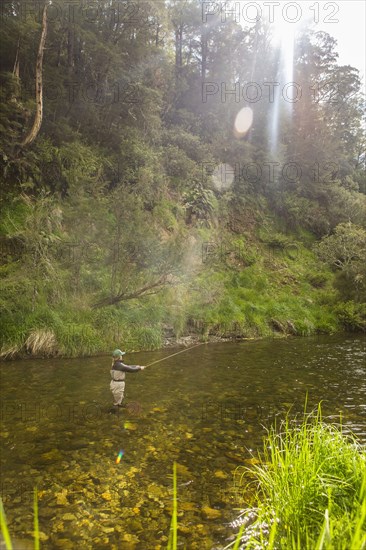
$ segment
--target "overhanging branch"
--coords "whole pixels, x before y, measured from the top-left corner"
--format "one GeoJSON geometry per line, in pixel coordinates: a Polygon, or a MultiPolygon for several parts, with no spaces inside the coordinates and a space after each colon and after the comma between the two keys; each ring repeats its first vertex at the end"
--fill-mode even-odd
{"type": "Polygon", "coordinates": [[[154,294],[162,290],[165,285],[170,284],[168,281],[168,275],[164,274],[156,281],[148,284],[132,292],[128,293],[123,293],[105,298],[92,305],[93,309],[101,307],[110,305],[114,305],[121,302],[137,298],[143,296],[154,294]],[[154,289],[153,293],[151,291],[154,289]]]}

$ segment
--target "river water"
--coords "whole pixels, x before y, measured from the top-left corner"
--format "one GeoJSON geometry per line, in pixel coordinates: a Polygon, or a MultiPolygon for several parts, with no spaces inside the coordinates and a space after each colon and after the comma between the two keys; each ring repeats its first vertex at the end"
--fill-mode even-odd
{"type": "MultiPolygon", "coordinates": [[[[109,389],[110,358],[29,360],[1,363],[1,495],[16,549],[32,548],[33,512],[33,487],[38,488],[41,549],[68,549],[155,550],[166,548],[172,509],[172,463],[177,462],[179,547],[195,550],[223,548],[234,531],[228,524],[236,517],[238,509],[245,507],[245,493],[238,487],[236,470],[239,465],[250,465],[261,448],[265,428],[284,417],[290,408],[290,416],[302,413],[307,394],[307,409],[311,411],[321,400],[324,420],[338,423],[341,415],[344,432],[351,430],[366,443],[366,386],[365,337],[343,336],[205,344],[150,367],[144,371],[127,375],[125,401],[126,407],[112,414],[112,396],[109,389]],[[119,464],[116,459],[121,450],[123,454],[119,464]]],[[[169,350],[126,355],[128,364],[146,364],[169,355],[169,350]]]]}

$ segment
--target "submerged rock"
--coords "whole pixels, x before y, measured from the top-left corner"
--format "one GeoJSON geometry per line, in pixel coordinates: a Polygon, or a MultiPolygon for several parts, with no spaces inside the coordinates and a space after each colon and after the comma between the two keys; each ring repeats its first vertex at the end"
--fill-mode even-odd
{"type": "Polygon", "coordinates": [[[59,505],[64,506],[69,504],[69,503],[66,497],[67,495],[67,489],[63,489],[61,492],[56,494],[56,499],[57,505],[59,505]]]}
{"type": "Polygon", "coordinates": [[[70,513],[67,513],[63,515],[62,518],[65,521],[73,521],[77,519],[75,515],[70,513]]]}
{"type": "Polygon", "coordinates": [[[72,542],[69,540],[65,538],[60,538],[58,539],[53,539],[52,544],[53,542],[54,547],[58,549],[59,548],[63,550],[73,550],[74,546],[72,542]]]}
{"type": "Polygon", "coordinates": [[[214,472],[214,476],[219,479],[227,479],[228,476],[221,470],[218,470],[214,472]]]}
{"type": "Polygon", "coordinates": [[[201,511],[203,515],[206,519],[216,519],[221,518],[221,511],[213,508],[208,507],[210,506],[205,506],[203,507],[202,507],[201,511]]]}

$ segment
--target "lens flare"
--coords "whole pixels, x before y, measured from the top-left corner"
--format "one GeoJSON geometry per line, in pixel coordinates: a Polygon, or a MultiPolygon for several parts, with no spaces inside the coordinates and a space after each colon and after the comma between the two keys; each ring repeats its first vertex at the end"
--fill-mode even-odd
{"type": "Polygon", "coordinates": [[[238,113],[235,120],[234,125],[234,135],[239,138],[244,137],[247,133],[251,127],[253,122],[253,110],[249,107],[243,107],[238,113]]]}
{"type": "Polygon", "coordinates": [[[277,16],[271,23],[272,35],[272,46],[278,56],[278,68],[275,80],[280,84],[274,89],[273,108],[269,115],[268,135],[271,153],[276,154],[281,140],[280,121],[281,115],[285,115],[288,120],[292,115],[293,109],[293,105],[297,100],[297,86],[294,81],[294,67],[295,45],[296,41],[301,34],[302,29],[311,25],[311,19],[309,15],[303,19],[301,9],[299,4],[294,2],[290,2],[283,5],[277,16]]]}
{"type": "Polygon", "coordinates": [[[119,464],[124,453],[124,451],[122,450],[120,450],[116,459],[116,464],[119,464]]]}

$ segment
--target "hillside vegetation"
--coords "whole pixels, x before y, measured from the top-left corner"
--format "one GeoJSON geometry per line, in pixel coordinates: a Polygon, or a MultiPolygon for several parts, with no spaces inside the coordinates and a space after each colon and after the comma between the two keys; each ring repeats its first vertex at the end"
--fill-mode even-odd
{"type": "Polygon", "coordinates": [[[337,64],[337,42],[328,34],[309,28],[298,34],[294,52],[294,80],[298,94],[295,102],[283,91],[288,83],[281,78],[281,52],[270,42],[271,28],[262,20],[247,26],[217,16],[203,17],[199,0],[136,3],[131,11],[122,2],[99,1],[97,10],[59,0],[55,5],[27,12],[20,2],[7,2],[2,9],[0,141],[1,189],[0,254],[1,358],[23,355],[83,355],[109,351],[118,345],[128,350],[153,349],[184,335],[197,338],[302,335],[366,329],[366,204],[364,104],[358,70],[337,64]],[[250,107],[254,119],[250,130],[241,133],[234,130],[235,119],[242,107],[250,107]],[[276,139],[271,131],[276,116],[278,120],[276,139]]]}

